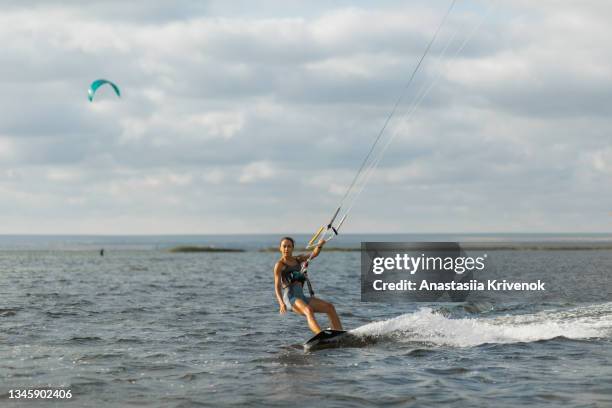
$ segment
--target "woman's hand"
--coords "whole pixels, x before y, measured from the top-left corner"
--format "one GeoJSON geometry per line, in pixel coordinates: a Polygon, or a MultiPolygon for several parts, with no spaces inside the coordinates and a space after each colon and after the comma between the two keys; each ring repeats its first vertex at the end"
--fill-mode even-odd
{"type": "Polygon", "coordinates": [[[283,303],[281,304],[280,305],[279,314],[285,314],[287,311],[286,305],[283,303]]]}

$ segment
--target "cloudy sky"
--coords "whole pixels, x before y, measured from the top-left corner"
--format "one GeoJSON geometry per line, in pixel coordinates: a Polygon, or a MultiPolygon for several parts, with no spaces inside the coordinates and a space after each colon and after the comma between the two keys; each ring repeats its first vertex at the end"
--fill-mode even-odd
{"type": "MultiPolygon", "coordinates": [[[[413,69],[449,5],[449,1],[131,1],[14,1],[4,1],[0,19],[0,233],[129,234],[311,232],[330,217],[408,80],[413,69]],[[87,85],[96,78],[112,79],[123,89],[120,100],[107,89],[101,89],[93,103],[87,101],[87,85]]],[[[612,49],[611,2],[602,1],[509,1],[487,2],[459,0],[384,135],[393,140],[355,205],[345,226],[347,232],[606,232],[612,231],[612,49]],[[423,90],[429,90],[411,115],[411,104],[423,90]]]]}

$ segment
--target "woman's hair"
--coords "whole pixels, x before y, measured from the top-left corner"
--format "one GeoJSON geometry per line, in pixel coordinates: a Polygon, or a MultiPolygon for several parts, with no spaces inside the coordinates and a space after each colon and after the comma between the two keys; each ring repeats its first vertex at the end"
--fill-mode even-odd
{"type": "Polygon", "coordinates": [[[281,239],[279,243],[279,245],[283,243],[282,242],[285,240],[289,240],[292,244],[294,248],[295,246],[295,242],[293,238],[287,236],[282,238],[281,239]]]}

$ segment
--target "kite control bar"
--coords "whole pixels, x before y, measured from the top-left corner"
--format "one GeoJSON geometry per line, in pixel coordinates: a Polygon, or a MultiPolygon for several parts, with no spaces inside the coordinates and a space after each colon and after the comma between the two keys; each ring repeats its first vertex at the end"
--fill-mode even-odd
{"type": "Polygon", "coordinates": [[[312,249],[317,245],[314,243],[320,241],[320,239],[324,239],[327,241],[331,240],[339,234],[339,230],[341,226],[347,217],[347,213],[344,214],[336,226],[333,225],[342,207],[338,207],[336,210],[329,223],[320,227],[319,229],[313,236],[307,244],[306,249],[312,249]]]}

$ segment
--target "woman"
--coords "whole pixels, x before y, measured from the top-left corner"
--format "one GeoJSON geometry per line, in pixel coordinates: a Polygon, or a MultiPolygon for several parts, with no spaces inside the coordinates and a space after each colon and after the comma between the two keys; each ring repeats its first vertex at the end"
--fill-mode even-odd
{"type": "MultiPolygon", "coordinates": [[[[316,320],[314,314],[317,313],[327,313],[332,329],[337,330],[342,330],[342,326],[333,304],[317,298],[304,295],[303,290],[303,286],[306,279],[305,275],[301,271],[301,264],[307,260],[309,256],[303,255],[292,256],[295,244],[294,240],[289,237],[283,237],[280,242],[281,259],[275,264],[274,270],[275,284],[275,291],[276,297],[280,306],[280,314],[286,313],[288,307],[295,312],[306,317],[309,327],[316,335],[322,330],[316,320]],[[284,294],[281,296],[281,286],[284,290],[284,294]]],[[[313,252],[312,258],[317,257],[326,241],[322,239],[315,248],[313,252]]]]}

